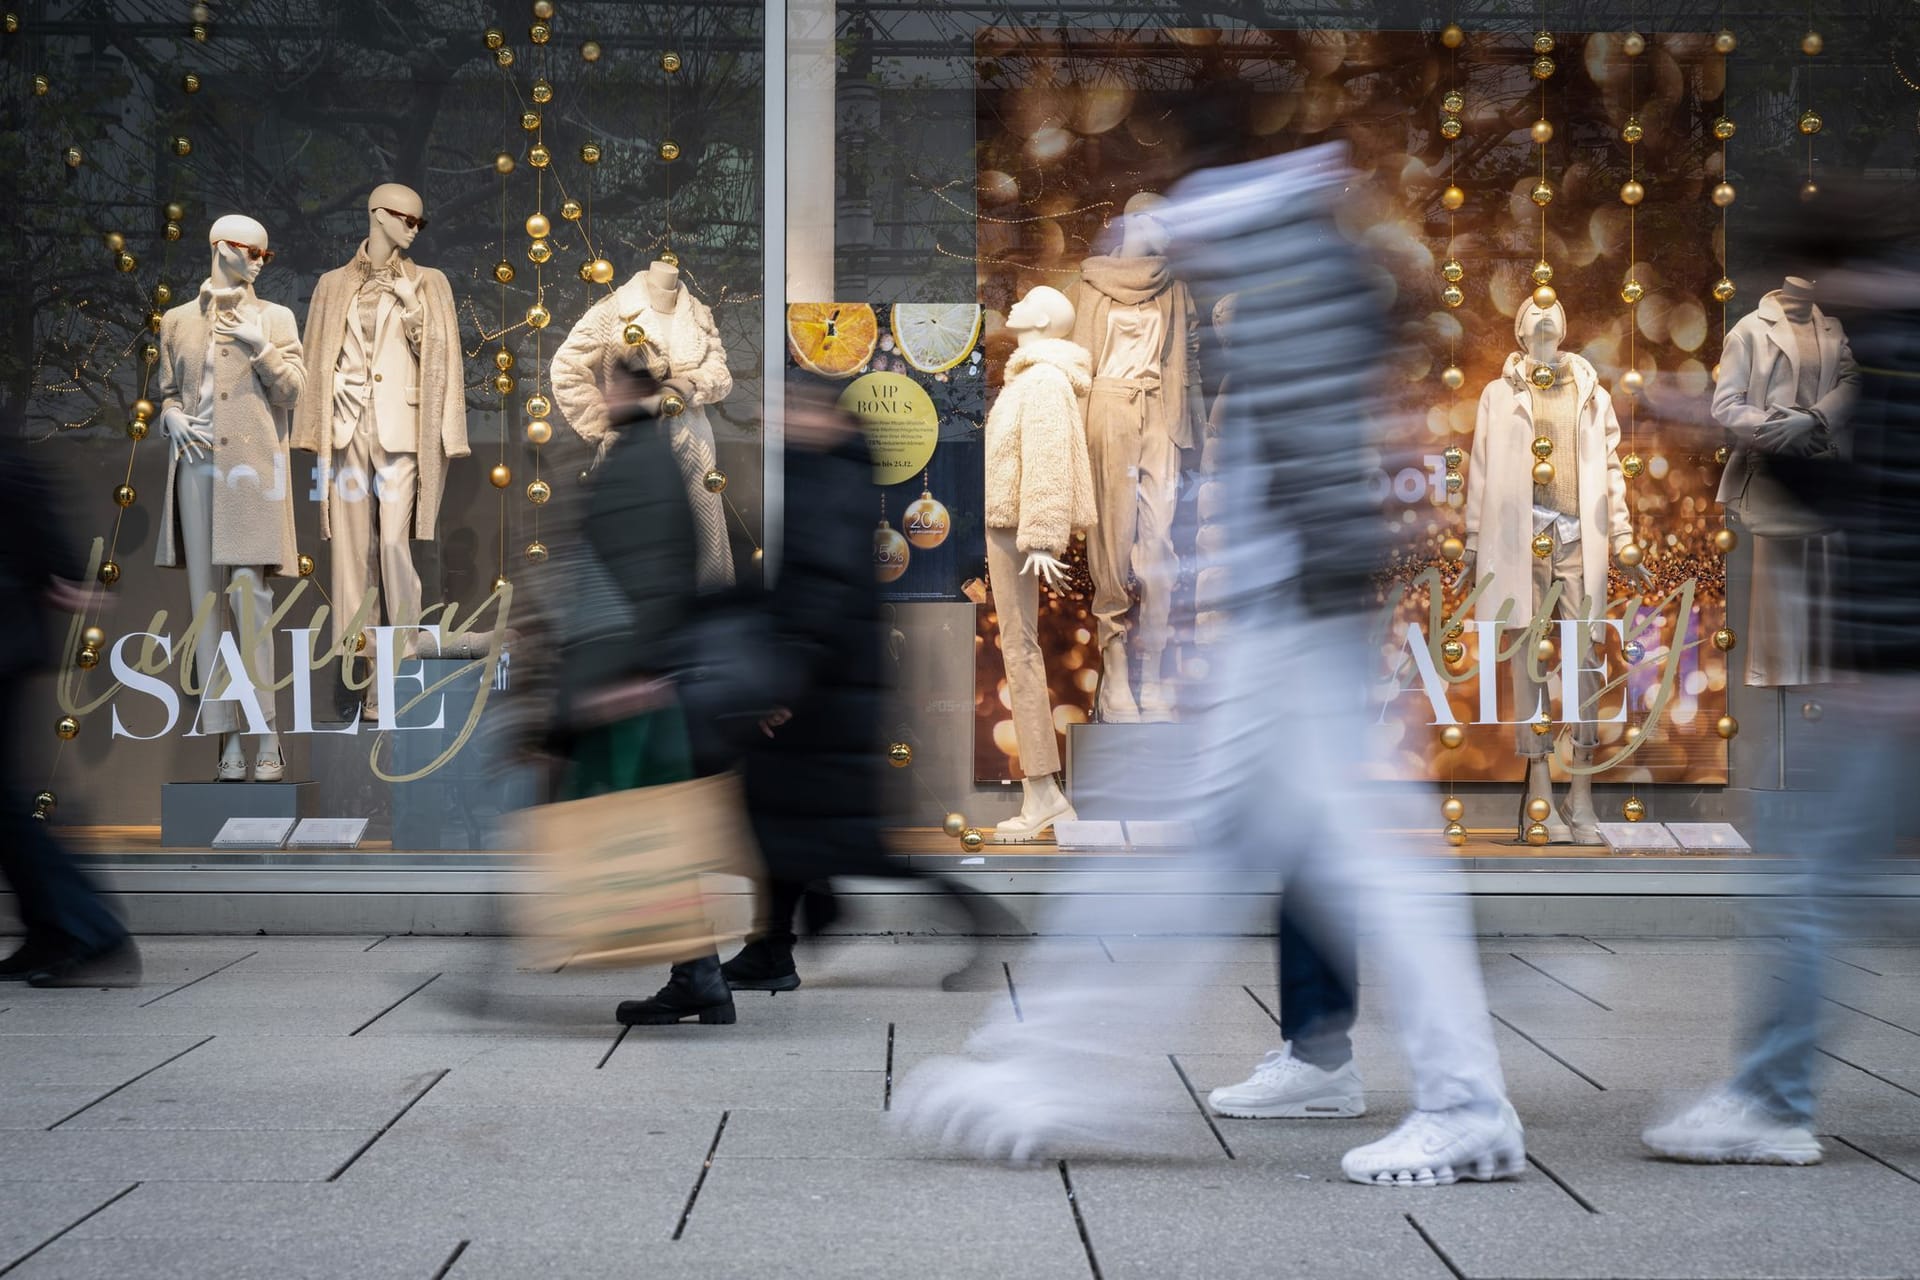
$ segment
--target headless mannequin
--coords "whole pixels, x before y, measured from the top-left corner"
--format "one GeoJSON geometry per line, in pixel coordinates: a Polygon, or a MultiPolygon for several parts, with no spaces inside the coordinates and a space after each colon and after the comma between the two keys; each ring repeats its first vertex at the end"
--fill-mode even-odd
{"type": "MultiPolygon", "coordinates": [[[[1031,840],[1052,823],[1078,819],[1055,774],[1048,772],[1022,779],[1023,801],[1018,816],[995,827],[994,842],[1031,840]]],[[[1072,334],[1075,313],[1065,297],[1053,289],[1042,287],[1031,291],[1010,309],[1006,327],[1016,334],[1017,344],[1023,348],[1045,339],[1064,340],[1072,334]]],[[[1064,561],[1043,550],[1028,552],[1020,576],[1035,580],[1031,583],[1019,583],[1015,589],[1036,593],[1040,580],[1056,591],[1065,587],[1069,571],[1064,561]]]]}
{"type": "MultiPolygon", "coordinates": [[[[250,288],[266,266],[263,258],[250,257],[245,248],[237,248],[229,239],[264,251],[268,243],[265,230],[255,221],[229,215],[214,226],[217,242],[212,245],[209,282],[216,293],[250,288]]],[[[160,419],[171,443],[177,464],[197,463],[213,455],[215,442],[211,418],[191,419],[178,404],[167,406],[160,419]]],[[[260,321],[226,308],[216,310],[212,332],[243,347],[251,359],[270,344],[260,321]]],[[[234,730],[221,733],[218,775],[222,780],[243,780],[248,773],[242,732],[234,730]]],[[[261,736],[254,775],[257,781],[279,781],[285,768],[278,734],[272,730],[261,736]]],[[[265,626],[266,618],[254,619],[255,626],[265,626]]]]}

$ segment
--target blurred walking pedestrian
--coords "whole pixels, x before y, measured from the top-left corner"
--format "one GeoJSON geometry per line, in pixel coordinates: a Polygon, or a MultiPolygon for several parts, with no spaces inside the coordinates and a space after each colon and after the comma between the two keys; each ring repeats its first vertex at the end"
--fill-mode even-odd
{"type": "Polygon", "coordinates": [[[13,892],[26,935],[20,946],[0,962],[0,981],[25,981],[36,987],[137,985],[141,973],[137,946],[98,890],[51,831],[52,816],[37,817],[24,780],[28,764],[17,755],[31,674],[55,662],[59,648],[48,632],[65,615],[85,611],[89,598],[86,558],[64,533],[70,523],[58,506],[52,481],[21,441],[10,438],[0,445],[0,595],[15,610],[10,625],[0,632],[0,875],[13,892]]]}

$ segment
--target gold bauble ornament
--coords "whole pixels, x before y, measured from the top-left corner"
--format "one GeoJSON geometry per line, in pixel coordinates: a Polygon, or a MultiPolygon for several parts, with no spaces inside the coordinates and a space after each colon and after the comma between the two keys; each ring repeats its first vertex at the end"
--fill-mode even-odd
{"type": "Polygon", "coordinates": [[[189,72],[182,77],[181,85],[184,92],[191,95],[199,92],[202,86],[202,79],[198,74],[189,72]]]}
{"type": "Polygon", "coordinates": [[[71,168],[78,168],[84,162],[84,154],[78,146],[68,146],[63,153],[63,159],[66,165],[71,168]]]}
{"type": "Polygon", "coordinates": [[[1464,303],[1465,297],[1464,292],[1458,285],[1448,284],[1441,290],[1441,298],[1444,304],[1450,308],[1458,308],[1464,303]]]}
{"type": "Polygon", "coordinates": [[[1711,642],[1716,649],[1722,652],[1730,651],[1737,646],[1737,635],[1733,629],[1724,626],[1715,630],[1711,636],[1711,642]]]}
{"type": "Polygon", "coordinates": [[[1534,79],[1543,81],[1552,77],[1556,69],[1556,64],[1552,58],[1543,56],[1535,59],[1531,65],[1531,73],[1534,79]]]}
{"type": "Polygon", "coordinates": [[[1712,294],[1716,301],[1723,303],[1729,302],[1736,295],[1736,287],[1730,278],[1722,277],[1713,285],[1712,294]]]}
{"type": "Polygon", "coordinates": [[[1546,826],[1538,821],[1529,824],[1525,831],[1525,841],[1529,846],[1538,847],[1544,846],[1549,843],[1550,834],[1546,826]]]}
{"type": "Polygon", "coordinates": [[[1544,668],[1550,668],[1558,658],[1558,652],[1557,643],[1549,636],[1543,635],[1536,641],[1535,652],[1536,661],[1544,668]]]}
{"type": "Polygon", "coordinates": [[[1645,376],[1640,370],[1631,368],[1623,372],[1621,379],[1622,388],[1630,394],[1639,394],[1645,387],[1645,376]]]}
{"type": "Polygon", "coordinates": [[[1824,40],[1820,33],[1810,30],[1801,38],[1800,47],[1803,54],[1810,57],[1817,56],[1823,52],[1824,46],[1824,40]]]}
{"type": "Polygon", "coordinates": [[[1448,640],[1443,642],[1441,649],[1443,660],[1450,666],[1456,666],[1465,659],[1467,652],[1464,642],[1457,640],[1448,640]]]}
{"type": "Polygon", "coordinates": [[[524,551],[525,558],[532,563],[541,563],[548,559],[550,549],[541,541],[536,539],[529,542],[524,551]]]}
{"type": "Polygon", "coordinates": [[[515,276],[515,270],[510,262],[502,260],[494,267],[493,274],[497,282],[504,284],[511,283],[515,276]]]}
{"type": "Polygon", "coordinates": [[[1463,132],[1462,122],[1456,117],[1449,116],[1443,119],[1439,127],[1439,131],[1442,137],[1450,141],[1459,138],[1463,132]]]}
{"type": "Polygon", "coordinates": [[[1642,472],[1644,467],[1643,459],[1636,453],[1630,452],[1621,459],[1621,465],[1622,473],[1629,479],[1637,478],[1642,472]]]}
{"type": "Polygon", "coordinates": [[[495,51],[496,63],[503,68],[511,67],[515,60],[514,50],[504,47],[495,51]]]}
{"type": "Polygon", "coordinates": [[[1544,487],[1552,484],[1555,473],[1554,464],[1549,461],[1542,460],[1535,463],[1532,469],[1532,477],[1535,485],[1544,487]]]}
{"type": "Polygon", "coordinates": [[[107,637],[105,631],[97,625],[90,625],[82,630],[81,642],[84,647],[98,650],[105,642],[107,637]]]}
{"type": "MultiPolygon", "coordinates": [[[[1549,365],[1539,363],[1529,372],[1529,379],[1534,387],[1544,390],[1552,388],[1556,380],[1555,370],[1549,365]]],[[[1533,449],[1537,456],[1544,457],[1549,455],[1540,453],[1538,441],[1547,439],[1550,451],[1551,441],[1544,437],[1537,437],[1533,449]]]]}
{"type": "Polygon", "coordinates": [[[505,463],[497,463],[489,470],[489,479],[494,488],[503,489],[511,483],[512,477],[510,468],[505,463]]]}
{"type": "Polygon", "coordinates": [[[1450,846],[1457,847],[1463,846],[1467,838],[1467,832],[1463,825],[1456,821],[1447,824],[1443,829],[1443,835],[1446,841],[1450,846]]]}
{"type": "Polygon", "coordinates": [[[1823,707],[1817,701],[1809,701],[1802,704],[1800,711],[1803,719],[1809,722],[1819,722],[1823,717],[1823,707]]]}
{"type": "Polygon", "coordinates": [[[1738,734],[1740,727],[1738,721],[1730,715],[1724,715],[1715,722],[1715,732],[1722,740],[1729,740],[1738,734]]]}
{"type": "Polygon", "coordinates": [[[548,417],[551,412],[551,401],[545,396],[537,393],[527,399],[524,406],[526,416],[530,419],[539,419],[548,417]]]}
{"type": "Polygon", "coordinates": [[[1551,308],[1557,300],[1557,292],[1549,285],[1542,284],[1536,287],[1532,295],[1533,304],[1543,310],[1551,308]]]}
{"type": "Polygon", "coordinates": [[[1441,202],[1444,208],[1450,211],[1457,211],[1465,204],[1465,192],[1457,186],[1451,185],[1441,193],[1441,202]]]}
{"type": "Polygon", "coordinates": [[[728,484],[728,478],[725,473],[717,468],[710,468],[704,474],[702,480],[703,486],[707,492],[718,494],[724,492],[728,484]]]}
{"type": "Polygon", "coordinates": [[[163,238],[170,242],[177,242],[183,237],[184,229],[179,221],[168,221],[163,228],[163,238]]]}
{"type": "Polygon", "coordinates": [[[168,305],[172,300],[173,295],[170,285],[164,282],[155,285],[152,296],[155,305],[163,307],[168,305]]]}
{"type": "Polygon", "coordinates": [[[1465,373],[1457,366],[1449,366],[1442,372],[1441,379],[1447,389],[1457,391],[1464,387],[1465,373]]]}
{"type": "Polygon", "coordinates": [[[1533,797],[1528,800],[1524,810],[1530,822],[1545,822],[1552,812],[1552,806],[1549,800],[1542,797],[1533,797]]]}
{"type": "Polygon", "coordinates": [[[587,265],[587,273],[591,282],[602,285],[609,284],[614,276],[615,270],[611,262],[603,258],[596,258],[587,265]]]}
{"type": "Polygon", "coordinates": [[[1441,541],[1440,551],[1443,558],[1450,562],[1459,563],[1465,556],[1465,543],[1455,535],[1449,535],[1441,541]]]}
{"type": "Polygon", "coordinates": [[[1555,47],[1555,38],[1550,32],[1542,30],[1535,33],[1532,45],[1533,52],[1537,55],[1544,55],[1552,53],[1555,47]]]}
{"type": "Polygon", "coordinates": [[[84,670],[91,670],[97,667],[100,660],[100,653],[98,647],[83,647],[75,656],[75,665],[84,670]]]}
{"type": "Polygon", "coordinates": [[[1722,55],[1730,55],[1737,49],[1737,39],[1732,31],[1724,28],[1715,35],[1713,42],[1714,51],[1722,55]]]}
{"type": "Polygon", "coordinates": [[[157,334],[163,326],[164,320],[164,314],[157,310],[147,312],[146,323],[150,331],[157,334]]]}
{"type": "Polygon", "coordinates": [[[71,740],[77,737],[80,728],[78,720],[70,715],[61,717],[56,721],[55,730],[56,736],[62,740],[71,740]]]}
{"type": "Polygon", "coordinates": [[[176,156],[185,157],[191,154],[192,146],[191,139],[184,135],[174,135],[170,140],[170,147],[176,156]]]}
{"type": "Polygon", "coordinates": [[[160,357],[160,351],[156,344],[148,343],[143,346],[141,353],[142,362],[150,366],[157,365],[160,357]]]}
{"type": "Polygon", "coordinates": [[[136,418],[129,421],[126,428],[126,433],[129,439],[137,442],[146,438],[150,429],[150,424],[145,420],[136,418]]]}
{"type": "Polygon", "coordinates": [[[1644,562],[1644,549],[1637,543],[1630,542],[1620,549],[1616,556],[1618,563],[1624,567],[1629,568],[1637,567],[1644,562]]]}
{"type": "Polygon", "coordinates": [[[49,790],[41,790],[34,798],[33,817],[44,820],[57,808],[57,796],[49,790]]]}
{"type": "Polygon", "coordinates": [[[535,0],[532,6],[532,13],[535,18],[542,21],[549,21],[554,17],[555,7],[551,0],[535,0]]]}
{"type": "Polygon", "coordinates": [[[529,38],[532,43],[538,45],[545,45],[551,40],[551,27],[543,22],[537,22],[530,25],[529,32],[529,38]]]}
{"type": "Polygon", "coordinates": [[[1446,473],[1443,479],[1445,489],[1450,494],[1459,493],[1464,487],[1464,477],[1456,471],[1446,473]]]}
{"type": "Polygon", "coordinates": [[[1467,457],[1465,450],[1456,444],[1451,444],[1443,450],[1443,464],[1446,470],[1457,471],[1464,463],[1467,457]]]}
{"type": "Polygon", "coordinates": [[[483,34],[483,39],[486,49],[497,50],[505,46],[505,34],[497,28],[487,28],[483,34]]]}
{"type": "Polygon", "coordinates": [[[515,365],[515,357],[510,349],[503,346],[494,352],[493,361],[497,369],[501,371],[511,370],[515,365]]]}
{"type": "Polygon", "coordinates": [[[1819,196],[1820,190],[1816,182],[1810,179],[1800,187],[1800,197],[1803,202],[1811,201],[1819,196]]]}
{"type": "Polygon", "coordinates": [[[581,43],[580,54],[584,62],[593,63],[599,61],[602,55],[602,48],[597,42],[591,40],[581,43]]]}
{"type": "Polygon", "coordinates": [[[670,74],[676,74],[682,70],[683,64],[681,57],[676,51],[666,51],[661,54],[659,64],[663,72],[670,74]]]}
{"type": "Polygon", "coordinates": [[[1545,737],[1551,735],[1554,730],[1553,722],[1544,716],[1529,723],[1531,730],[1536,737],[1545,737]]]}
{"type": "Polygon", "coordinates": [[[888,759],[892,768],[903,768],[908,766],[912,763],[914,752],[910,743],[902,741],[892,743],[888,749],[888,759]]]}
{"type": "Polygon", "coordinates": [[[1714,462],[1718,465],[1724,466],[1728,461],[1730,457],[1730,449],[1723,445],[1715,450],[1713,457],[1714,462]]]}
{"type": "Polygon", "coordinates": [[[138,497],[136,491],[131,485],[122,484],[115,487],[113,491],[113,500],[117,506],[124,508],[132,506],[138,497]]]}
{"type": "Polygon", "coordinates": [[[1628,118],[1621,130],[1621,138],[1630,145],[1638,144],[1644,137],[1644,126],[1636,115],[1628,118]]]}
{"type": "Polygon", "coordinates": [[[1459,89],[1449,89],[1443,96],[1441,104],[1444,112],[1451,115],[1458,115],[1464,110],[1466,103],[1464,94],[1459,89]]]}
{"type": "Polygon", "coordinates": [[[582,205],[577,200],[567,199],[561,207],[560,214],[563,219],[570,222],[576,222],[580,220],[584,212],[582,205]]]}
{"type": "Polygon", "coordinates": [[[1465,33],[1457,24],[1449,23],[1442,31],[1440,37],[1443,46],[1450,49],[1458,49],[1465,43],[1465,33]]]}
{"type": "Polygon", "coordinates": [[[537,212],[528,216],[524,224],[526,234],[532,239],[542,239],[551,233],[551,223],[544,213],[537,212]]]}
{"type": "Polygon", "coordinates": [[[134,419],[144,422],[152,420],[157,408],[151,400],[144,398],[135,400],[130,410],[134,419]]]}
{"type": "Polygon", "coordinates": [[[1539,436],[1534,438],[1529,448],[1536,458],[1545,459],[1552,455],[1554,448],[1551,438],[1546,436],[1539,436]]]}
{"type": "Polygon", "coordinates": [[[526,495],[530,503],[537,506],[544,505],[551,499],[551,486],[542,479],[536,479],[527,486],[526,495]]]}
{"type": "Polygon", "coordinates": [[[1531,140],[1538,145],[1545,145],[1551,141],[1554,135],[1554,128],[1550,121],[1542,118],[1535,121],[1530,127],[1529,131],[1531,140]]]}
{"type": "Polygon", "coordinates": [[[535,239],[528,244],[527,255],[529,260],[536,264],[543,264],[549,261],[553,255],[553,250],[549,242],[543,239],[535,239]]]}
{"type": "Polygon", "coordinates": [[[309,577],[314,573],[316,566],[313,556],[301,552],[296,559],[297,572],[299,577],[309,577]]]}
{"type": "Polygon", "coordinates": [[[99,582],[105,586],[112,586],[118,582],[121,572],[119,564],[112,560],[106,560],[101,563],[96,575],[99,582]]]}
{"type": "Polygon", "coordinates": [[[1723,527],[1715,532],[1713,536],[1713,544],[1716,550],[1722,554],[1729,554],[1737,548],[1739,540],[1736,532],[1732,529],[1723,527]]]}
{"type": "Polygon", "coordinates": [[[582,162],[590,165],[597,164],[602,156],[602,151],[599,145],[592,143],[588,143],[581,145],[580,156],[582,162]]]}
{"type": "Polygon", "coordinates": [[[525,429],[525,435],[528,442],[536,446],[545,445],[551,441],[553,432],[550,422],[545,419],[534,419],[527,423],[525,429]]]}
{"type": "Polygon", "coordinates": [[[1644,186],[1637,180],[1630,180],[1621,187],[1620,198],[1623,203],[1629,206],[1636,206],[1644,199],[1645,191],[1644,186]]]}
{"type": "Polygon", "coordinates": [[[1448,822],[1459,822],[1465,814],[1464,802],[1453,796],[1448,796],[1442,803],[1442,816],[1448,822]]]}
{"type": "Polygon", "coordinates": [[[1715,206],[1724,208],[1730,206],[1736,200],[1737,192],[1733,184],[1723,181],[1713,187],[1710,198],[1715,206]]]}
{"type": "Polygon", "coordinates": [[[1530,275],[1532,280],[1538,285],[1550,284],[1554,277],[1554,271],[1552,267],[1545,259],[1540,259],[1531,270],[1530,275]]]}
{"type": "Polygon", "coordinates": [[[104,234],[103,241],[110,252],[118,252],[124,249],[126,244],[124,235],[117,231],[111,231],[104,234]]]}
{"type": "Polygon", "coordinates": [[[1465,732],[1461,725],[1455,724],[1449,724],[1441,728],[1439,739],[1441,746],[1450,750],[1459,748],[1465,740],[1465,732]]]}
{"type": "Polygon", "coordinates": [[[873,535],[873,560],[877,580],[883,583],[896,581],[905,573],[910,562],[910,545],[904,537],[883,519],[878,524],[873,535]]]}
{"type": "Polygon", "coordinates": [[[978,853],[984,846],[985,838],[982,832],[975,828],[968,828],[961,836],[961,846],[968,853],[978,853]]]}
{"type": "Polygon", "coordinates": [[[1720,116],[1715,119],[1711,127],[1715,138],[1722,141],[1730,140],[1736,134],[1736,125],[1731,119],[1725,116],[1720,116]]]}
{"type": "Polygon", "coordinates": [[[966,821],[963,815],[957,812],[950,812],[945,816],[942,826],[943,832],[949,837],[957,839],[963,835],[967,827],[966,821]]]}
{"type": "Polygon", "coordinates": [[[496,594],[505,590],[510,586],[510,581],[504,573],[496,575],[492,582],[492,589],[496,594]]]}
{"type": "Polygon", "coordinates": [[[189,35],[197,42],[204,43],[210,38],[210,28],[205,22],[196,22],[190,26],[189,35]]]}
{"type": "Polygon", "coordinates": [[[51,83],[48,77],[43,74],[35,74],[32,79],[32,91],[34,96],[41,97],[47,96],[51,90],[51,83]]]}
{"type": "Polygon", "coordinates": [[[496,392],[503,396],[511,394],[516,384],[514,379],[510,373],[502,371],[495,374],[493,382],[496,392]]]}
{"type": "Polygon", "coordinates": [[[671,162],[680,158],[681,149],[675,141],[668,139],[661,142],[659,146],[658,153],[661,159],[666,162],[671,162]]]}
{"type": "Polygon", "coordinates": [[[670,418],[680,416],[688,408],[685,400],[678,392],[668,391],[662,396],[661,409],[663,415],[670,418]]]}
{"type": "Polygon", "coordinates": [[[1543,531],[1535,536],[1531,541],[1531,550],[1536,557],[1544,559],[1549,557],[1554,553],[1555,543],[1551,534],[1543,531]]]}
{"type": "Polygon", "coordinates": [[[528,151],[528,162],[535,168],[547,168],[551,161],[551,153],[548,148],[542,145],[535,145],[528,151]]]}
{"type": "Polygon", "coordinates": [[[624,343],[628,346],[639,346],[647,342],[647,334],[643,326],[637,322],[631,321],[624,326],[622,333],[624,343]]]}
{"type": "Polygon", "coordinates": [[[536,303],[527,309],[525,316],[526,322],[530,327],[536,330],[544,330],[551,322],[551,314],[542,304],[536,303]]]}
{"type": "Polygon", "coordinates": [[[186,215],[186,210],[184,204],[177,202],[169,202],[162,210],[164,218],[170,221],[182,221],[186,215]]]}
{"type": "Polygon", "coordinates": [[[1638,823],[1646,817],[1646,805],[1636,796],[1630,796],[1622,805],[1622,814],[1625,820],[1630,823],[1638,823]]]}
{"type": "Polygon", "coordinates": [[[1535,184],[1530,193],[1530,199],[1538,206],[1543,208],[1552,202],[1554,195],[1553,187],[1543,178],[1535,184]]]}
{"type": "Polygon", "coordinates": [[[122,273],[132,273],[137,267],[137,260],[134,255],[129,252],[122,251],[115,256],[115,267],[122,273]]]}
{"type": "Polygon", "coordinates": [[[550,83],[544,79],[537,79],[531,87],[531,98],[535,103],[544,105],[551,102],[553,95],[553,89],[550,83]]]}
{"type": "Polygon", "coordinates": [[[1645,289],[1636,279],[1630,279],[1623,284],[1620,293],[1622,301],[1629,305],[1634,305],[1644,297],[1645,289]]]}
{"type": "Polygon", "coordinates": [[[1817,134],[1822,130],[1824,121],[1817,111],[1809,109],[1798,118],[1798,128],[1802,134],[1810,136],[1817,134]]]}

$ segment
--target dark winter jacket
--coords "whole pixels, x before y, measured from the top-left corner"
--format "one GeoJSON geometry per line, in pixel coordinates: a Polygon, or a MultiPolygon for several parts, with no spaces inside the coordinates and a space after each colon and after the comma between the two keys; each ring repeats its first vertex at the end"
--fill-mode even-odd
{"type": "Polygon", "coordinates": [[[37,456],[17,439],[0,441],[0,599],[7,601],[12,615],[0,634],[0,676],[11,678],[50,664],[58,647],[52,628],[66,619],[56,618],[45,602],[44,592],[54,577],[80,582],[88,569],[84,553],[68,533],[73,521],[59,508],[56,486],[37,456]]]}

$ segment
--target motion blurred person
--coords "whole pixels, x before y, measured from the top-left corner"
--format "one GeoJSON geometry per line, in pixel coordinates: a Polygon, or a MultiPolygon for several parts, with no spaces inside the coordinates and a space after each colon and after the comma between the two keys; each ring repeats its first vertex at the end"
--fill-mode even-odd
{"type": "Polygon", "coordinates": [[[137,985],[141,973],[137,947],[94,885],[52,834],[49,818],[36,817],[17,750],[31,673],[51,664],[58,650],[48,633],[61,615],[81,612],[87,607],[86,559],[68,538],[50,479],[20,440],[9,438],[0,444],[0,594],[16,611],[11,625],[0,632],[0,811],[0,873],[13,893],[25,933],[23,943],[0,963],[0,981],[26,981],[35,986],[137,985]]]}
{"type": "Polygon", "coordinates": [[[1795,247],[1815,262],[1839,262],[1816,280],[1819,306],[1842,320],[1860,372],[1859,398],[1847,437],[1823,457],[1770,454],[1768,469],[1803,506],[1840,533],[1841,554],[1833,597],[1836,683],[1820,688],[1801,712],[1808,787],[1755,812],[1756,843],[1797,857],[1797,890],[1766,903],[1783,946],[1766,980],[1755,983],[1757,1008],[1736,1074],[1676,1116],[1643,1132],[1644,1144],[1666,1158],[1699,1163],[1817,1164],[1825,1154],[1813,1130],[1826,953],[1865,908],[1865,874],[1894,851],[1895,832],[1912,830],[1911,778],[1920,756],[1920,591],[1914,565],[1920,564],[1920,247],[1887,243],[1888,229],[1908,225],[1897,198],[1835,185],[1810,208],[1817,221],[1795,247]]]}
{"type": "MultiPolygon", "coordinates": [[[[734,989],[788,991],[801,985],[794,957],[796,914],[817,934],[839,915],[829,882],[835,876],[901,877],[915,873],[888,854],[884,840],[884,715],[889,694],[881,595],[872,562],[872,526],[863,505],[872,488],[871,454],[859,422],[822,391],[796,384],[789,388],[785,423],[786,521],[778,578],[767,599],[784,705],[744,757],[745,798],[767,875],[759,928],[723,971],[734,989]]],[[[976,935],[1012,932],[1016,923],[982,896],[943,881],[976,935]]],[[[978,985],[976,977],[1001,978],[968,968],[946,978],[949,989],[978,985]]]]}
{"type": "MultiPolygon", "coordinates": [[[[1385,970],[1415,1085],[1415,1109],[1391,1135],[1346,1154],[1345,1176],[1372,1185],[1428,1186],[1516,1176],[1525,1163],[1523,1130],[1507,1099],[1457,874],[1413,869],[1391,831],[1419,825],[1392,797],[1362,792],[1367,726],[1369,578],[1380,562],[1382,515],[1366,495],[1373,446],[1369,419],[1385,336],[1367,262],[1338,234],[1332,214],[1348,176],[1344,148],[1332,145],[1194,175],[1175,189],[1167,215],[1177,266],[1202,295],[1239,292],[1228,371],[1235,387],[1224,436],[1230,624],[1208,682],[1182,702],[1199,710],[1202,749],[1165,766],[1184,769],[1185,818],[1197,836],[1190,891],[1155,901],[1157,930],[1216,934],[1240,931],[1210,905],[1282,879],[1312,930],[1352,909],[1376,934],[1370,953],[1385,970]]],[[[1067,1142],[1128,1143],[1126,1124],[1145,1104],[1122,1088],[1135,1029],[1156,1026],[1183,1003],[1176,991],[1104,987],[1022,990],[1023,1022],[977,1031],[967,1059],[934,1060],[905,1082],[895,1101],[905,1123],[974,1154],[1027,1159],[1067,1142]]],[[[1110,933],[1112,909],[1091,896],[1062,904],[1048,933],[1110,933]]],[[[1239,147],[1240,110],[1217,103],[1195,132],[1216,147],[1239,147]]]]}

